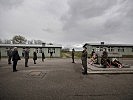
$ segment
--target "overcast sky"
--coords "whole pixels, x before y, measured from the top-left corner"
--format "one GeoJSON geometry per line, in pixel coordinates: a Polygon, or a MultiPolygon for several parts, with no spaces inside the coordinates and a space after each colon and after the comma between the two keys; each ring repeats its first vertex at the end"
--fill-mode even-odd
{"type": "Polygon", "coordinates": [[[79,47],[83,44],[87,42],[94,42],[92,43],[104,41],[107,43],[133,43],[133,0],[0,0],[0,38],[5,39],[9,39],[13,37],[15,35],[21,35],[25,37],[30,40],[33,39],[37,39],[45,41],[43,42],[47,42],[58,43],[64,45],[73,45],[79,47]]]}

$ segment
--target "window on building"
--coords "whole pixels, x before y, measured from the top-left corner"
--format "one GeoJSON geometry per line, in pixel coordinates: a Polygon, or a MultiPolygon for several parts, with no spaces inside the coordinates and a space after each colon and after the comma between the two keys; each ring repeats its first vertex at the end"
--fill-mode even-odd
{"type": "Polygon", "coordinates": [[[118,48],[118,52],[120,52],[120,48],[118,48]]]}
{"type": "Polygon", "coordinates": [[[53,53],[55,53],[55,48],[53,48],[53,53]]]}
{"type": "Polygon", "coordinates": [[[124,48],[122,48],[122,52],[124,52],[124,48]]]}
{"type": "Polygon", "coordinates": [[[55,48],[48,48],[48,53],[52,52],[55,53],[55,48]]]}
{"type": "Polygon", "coordinates": [[[39,53],[42,53],[42,48],[39,48],[39,53]]]}
{"type": "Polygon", "coordinates": [[[108,52],[111,52],[111,50],[109,46],[108,48],[108,52]]]}
{"type": "Polygon", "coordinates": [[[38,53],[38,48],[36,48],[36,52],[38,53]]]}
{"type": "Polygon", "coordinates": [[[112,47],[108,47],[108,52],[114,52],[114,48],[112,47]]]}
{"type": "Polygon", "coordinates": [[[114,52],[114,48],[112,46],[111,48],[111,52],[114,52]]]}
{"type": "Polygon", "coordinates": [[[48,48],[48,53],[50,53],[50,48],[48,48]]]}
{"type": "Polygon", "coordinates": [[[125,51],[124,48],[118,48],[118,52],[124,52],[125,51]]]}
{"type": "Polygon", "coordinates": [[[96,51],[100,51],[100,48],[98,47],[96,47],[96,51]]]}
{"type": "Polygon", "coordinates": [[[101,46],[100,51],[103,51],[103,47],[102,48],[101,46]]]}

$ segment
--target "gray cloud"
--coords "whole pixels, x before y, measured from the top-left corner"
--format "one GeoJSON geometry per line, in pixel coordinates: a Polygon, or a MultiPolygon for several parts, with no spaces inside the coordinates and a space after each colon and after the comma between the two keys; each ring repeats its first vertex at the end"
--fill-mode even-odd
{"type": "Polygon", "coordinates": [[[21,5],[22,4],[24,0],[0,0],[0,7],[1,11],[3,8],[5,10],[12,9],[12,7],[16,7],[21,5]]]}
{"type": "Polygon", "coordinates": [[[61,34],[61,31],[62,25],[60,21],[60,17],[64,14],[66,8],[65,6],[66,6],[65,0],[63,2],[59,0],[23,0],[23,2],[16,2],[20,0],[10,0],[9,2],[6,0],[4,2],[4,0],[0,2],[1,8],[2,8],[0,18],[0,36],[6,38],[10,38],[18,34],[22,35],[30,39],[39,39],[43,40],[47,42],[58,42],[59,38],[61,38],[61,35],[58,36],[57,34],[61,34]],[[6,9],[4,8],[9,8],[11,7],[13,9],[6,9]],[[4,6],[5,4],[6,6],[6,7],[4,6]],[[65,8],[63,8],[64,6],[65,8]],[[10,2],[12,3],[9,3],[10,2]]]}
{"type": "Polygon", "coordinates": [[[80,18],[87,18],[99,16],[103,14],[105,10],[109,8],[116,3],[116,0],[88,0],[84,1],[78,0],[72,0],[74,1],[69,1],[70,6],[71,8],[70,7],[70,11],[69,13],[75,16],[74,17],[75,20],[75,17],[80,18]]]}
{"type": "Polygon", "coordinates": [[[133,31],[132,26],[133,28],[132,19],[133,19],[132,15],[133,5],[133,1],[131,0],[87,0],[83,1],[79,0],[72,0],[74,1],[69,1],[70,9],[69,7],[68,15],[64,16],[63,17],[64,25],[63,29],[68,33],[70,33],[65,36],[73,40],[82,41],[80,40],[89,41],[107,41],[112,42],[118,38],[114,36],[116,35],[117,37],[119,34],[118,41],[121,42],[122,42],[124,38],[126,42],[128,42],[133,31]],[[128,33],[129,37],[125,37],[128,33]],[[79,37],[81,38],[78,38],[79,37]]]}
{"type": "Polygon", "coordinates": [[[103,41],[111,43],[131,43],[133,42],[132,38],[133,26],[133,0],[0,0],[0,36],[3,38],[10,38],[14,36],[15,35],[22,35],[26,37],[28,39],[38,39],[42,40],[46,42],[50,42],[61,43],[65,45],[73,45],[75,48],[75,44],[82,44],[86,42],[98,42],[103,41]]]}

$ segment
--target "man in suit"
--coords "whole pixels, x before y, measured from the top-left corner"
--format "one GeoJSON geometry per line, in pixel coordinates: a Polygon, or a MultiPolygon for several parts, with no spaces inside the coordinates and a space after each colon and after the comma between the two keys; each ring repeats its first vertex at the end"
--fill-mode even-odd
{"type": "Polygon", "coordinates": [[[91,53],[91,58],[95,52],[94,49],[93,49],[91,53]]]}
{"type": "Polygon", "coordinates": [[[18,55],[18,51],[17,47],[14,47],[14,52],[13,50],[12,55],[13,67],[13,72],[16,72],[17,71],[16,68],[18,60],[21,60],[19,54],[18,55]]]}
{"type": "Polygon", "coordinates": [[[25,59],[25,67],[28,67],[28,63],[29,55],[29,49],[27,48],[26,47],[24,55],[25,59]]]}
{"type": "Polygon", "coordinates": [[[101,58],[101,63],[105,69],[107,66],[108,53],[106,49],[105,47],[101,58]]]}
{"type": "Polygon", "coordinates": [[[85,71],[81,73],[84,75],[87,75],[87,48],[85,47],[83,47],[84,50],[82,52],[82,56],[81,57],[82,63],[84,70],[85,71]]]}
{"type": "Polygon", "coordinates": [[[7,49],[8,62],[8,64],[11,64],[12,53],[12,49],[10,47],[8,51],[7,49]]]}
{"type": "Polygon", "coordinates": [[[42,53],[42,61],[44,62],[45,57],[44,50],[42,53]]]}
{"type": "Polygon", "coordinates": [[[34,50],[33,55],[34,64],[36,64],[37,56],[36,50],[34,50]]]}
{"type": "Polygon", "coordinates": [[[72,52],[72,63],[76,63],[74,61],[74,55],[75,51],[73,47],[72,52]]]}

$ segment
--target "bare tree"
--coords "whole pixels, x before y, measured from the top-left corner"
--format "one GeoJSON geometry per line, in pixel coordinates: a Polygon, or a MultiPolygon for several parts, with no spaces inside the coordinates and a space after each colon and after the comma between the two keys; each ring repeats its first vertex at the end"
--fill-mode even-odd
{"type": "Polygon", "coordinates": [[[27,41],[25,37],[18,35],[17,35],[12,38],[13,44],[26,44],[26,40],[27,41]]]}
{"type": "Polygon", "coordinates": [[[42,44],[44,42],[41,40],[34,40],[34,44],[42,44]]]}

